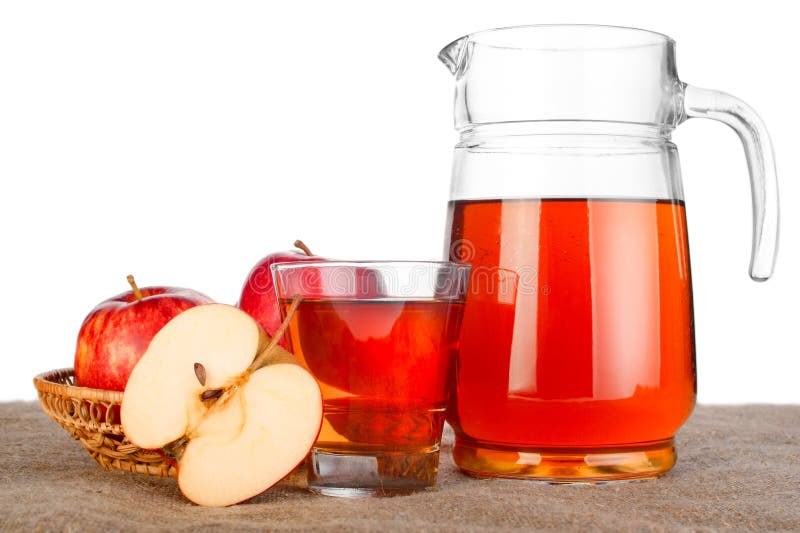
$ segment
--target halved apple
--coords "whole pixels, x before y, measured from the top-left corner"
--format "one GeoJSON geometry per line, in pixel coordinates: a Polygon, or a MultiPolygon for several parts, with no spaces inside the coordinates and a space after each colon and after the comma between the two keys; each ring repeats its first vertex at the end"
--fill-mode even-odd
{"type": "Polygon", "coordinates": [[[286,476],[304,459],[317,438],[322,423],[322,397],[316,381],[291,354],[277,344],[285,324],[272,340],[248,314],[235,307],[221,304],[195,306],[175,317],[158,332],[131,374],[124,392],[121,413],[123,429],[131,442],[145,449],[166,448],[177,462],[179,488],[186,497],[199,505],[226,506],[246,500],[266,490],[286,476]]]}

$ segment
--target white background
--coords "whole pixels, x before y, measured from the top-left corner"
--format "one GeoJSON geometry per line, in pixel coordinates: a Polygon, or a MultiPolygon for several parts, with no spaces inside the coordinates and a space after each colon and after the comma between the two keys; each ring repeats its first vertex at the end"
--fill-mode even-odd
{"type": "Polygon", "coordinates": [[[441,47],[465,33],[493,27],[537,23],[598,23],[637,26],[669,34],[677,40],[679,74],[690,84],[729,91],[755,106],[770,128],[777,157],[783,207],[781,248],[775,278],[760,285],[749,280],[750,203],[744,154],[734,133],[719,123],[691,119],[673,135],[682,157],[695,292],[699,401],[711,403],[800,402],[799,374],[800,216],[794,207],[800,198],[800,155],[798,151],[798,32],[791,3],[590,1],[528,2],[481,1],[371,2],[43,2],[28,0],[0,3],[0,334],[3,368],[0,374],[0,400],[35,398],[31,376],[47,369],[71,366],[76,335],[84,315],[100,300],[126,290],[125,274],[134,273],[142,285],[161,284],[193,287],[223,302],[235,303],[247,272],[262,255],[285,248],[302,237],[316,253],[335,258],[440,258],[452,150],[452,78],[435,57],[441,47]]]}

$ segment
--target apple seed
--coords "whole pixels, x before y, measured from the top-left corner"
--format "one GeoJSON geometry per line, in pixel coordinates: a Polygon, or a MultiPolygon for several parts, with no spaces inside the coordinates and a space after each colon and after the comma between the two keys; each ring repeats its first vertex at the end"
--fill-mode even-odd
{"type": "Polygon", "coordinates": [[[194,371],[197,378],[199,382],[202,386],[205,386],[206,380],[206,372],[205,367],[200,363],[195,361],[194,366],[194,371]]]}
{"type": "Polygon", "coordinates": [[[201,395],[201,400],[205,401],[218,398],[222,395],[224,389],[210,389],[205,391],[201,395]]]}

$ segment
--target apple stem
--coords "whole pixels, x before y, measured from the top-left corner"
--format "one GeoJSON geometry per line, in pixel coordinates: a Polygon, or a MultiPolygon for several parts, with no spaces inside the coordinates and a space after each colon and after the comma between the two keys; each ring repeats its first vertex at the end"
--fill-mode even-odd
{"type": "Polygon", "coordinates": [[[304,242],[298,239],[298,240],[294,241],[293,245],[297,248],[303,251],[307,256],[311,256],[313,254],[304,242]]]}
{"type": "Polygon", "coordinates": [[[132,288],[135,297],[137,301],[141,300],[143,297],[142,293],[138,287],[136,283],[133,275],[128,275],[127,278],[128,283],[129,283],[132,288]]]}
{"type": "MultiPolygon", "coordinates": [[[[302,296],[298,294],[294,298],[291,305],[287,310],[285,318],[265,348],[259,352],[247,369],[224,387],[204,390],[200,396],[201,402],[213,402],[197,425],[187,431],[186,435],[191,436],[202,420],[211,412],[224,406],[235,393],[237,389],[246,383],[252,373],[261,368],[266,364],[271,352],[283,336],[294,314],[302,300],[302,296]]],[[[195,363],[195,373],[201,385],[205,386],[205,369],[201,363],[195,363]]]]}
{"type": "Polygon", "coordinates": [[[167,444],[162,447],[162,449],[168,457],[178,462],[181,458],[190,439],[185,435],[167,444]]]}
{"type": "Polygon", "coordinates": [[[248,368],[248,372],[251,373],[262,367],[266,362],[270,351],[276,346],[283,336],[286,330],[302,300],[302,296],[297,293],[286,313],[286,316],[267,346],[258,355],[253,361],[248,368]]]}

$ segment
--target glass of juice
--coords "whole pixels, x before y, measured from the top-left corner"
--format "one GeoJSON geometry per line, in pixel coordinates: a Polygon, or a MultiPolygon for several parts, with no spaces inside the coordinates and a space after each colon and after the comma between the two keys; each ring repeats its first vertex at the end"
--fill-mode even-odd
{"type": "Polygon", "coordinates": [[[283,317],[298,294],[302,299],[288,327],[288,346],[318,381],[323,394],[324,418],[320,435],[308,459],[308,489],[321,494],[351,497],[405,494],[434,487],[436,479],[442,430],[451,387],[470,265],[451,262],[320,261],[275,264],[271,266],[283,317]]]}

